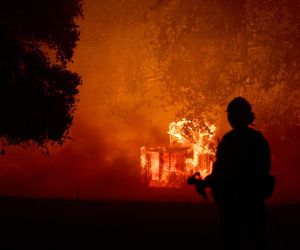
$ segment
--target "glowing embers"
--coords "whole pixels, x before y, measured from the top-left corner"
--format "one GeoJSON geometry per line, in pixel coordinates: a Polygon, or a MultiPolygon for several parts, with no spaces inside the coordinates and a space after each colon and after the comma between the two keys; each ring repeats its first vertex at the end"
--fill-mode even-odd
{"type": "Polygon", "coordinates": [[[141,173],[143,182],[147,184],[150,187],[174,187],[179,188],[185,186],[187,177],[195,172],[199,172],[203,178],[211,173],[214,159],[216,145],[214,140],[215,130],[215,126],[207,123],[206,121],[190,120],[183,119],[177,122],[173,122],[169,125],[170,145],[169,147],[141,147],[141,173]]]}

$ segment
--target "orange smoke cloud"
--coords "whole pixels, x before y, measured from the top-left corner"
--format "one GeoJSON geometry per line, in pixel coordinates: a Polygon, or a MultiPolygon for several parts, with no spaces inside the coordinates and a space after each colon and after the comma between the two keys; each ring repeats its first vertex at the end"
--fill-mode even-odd
{"type": "MultiPolygon", "coordinates": [[[[7,148],[7,155],[0,156],[0,195],[51,197],[84,198],[126,198],[130,199],[150,197],[152,191],[144,189],[140,182],[140,146],[151,146],[168,145],[168,124],[174,120],[177,109],[170,101],[170,95],[162,85],[161,75],[154,69],[159,68],[159,60],[154,50],[148,50],[146,41],[149,35],[157,36],[163,35],[148,25],[158,22],[153,16],[144,14],[150,10],[156,13],[172,12],[176,3],[165,9],[160,9],[159,2],[163,5],[169,1],[150,1],[88,0],[84,6],[84,19],[80,22],[81,38],[76,49],[71,68],[82,76],[83,82],[80,91],[78,108],[74,115],[74,123],[69,133],[73,139],[68,141],[62,146],[50,147],[50,155],[44,155],[38,150],[29,151],[18,147],[7,148]],[[147,18],[154,18],[153,22],[146,23],[147,18]]],[[[300,173],[290,174],[295,169],[300,159],[295,157],[300,146],[298,141],[288,144],[282,144],[273,137],[271,148],[276,156],[274,160],[274,171],[280,172],[279,187],[285,187],[281,193],[281,199],[292,190],[300,190],[296,180],[300,173]],[[287,171],[287,166],[292,169],[287,171]]],[[[216,91],[216,81],[208,81],[204,71],[217,57],[214,50],[202,51],[204,47],[197,47],[200,43],[197,37],[191,36],[185,44],[190,47],[193,54],[200,53],[196,61],[180,61],[170,74],[177,76],[184,83],[187,73],[195,74],[188,71],[204,58],[203,70],[196,73],[196,78],[204,76],[202,80],[211,83],[205,87],[216,91]],[[211,53],[213,61],[205,61],[205,55],[211,53]],[[180,68],[181,62],[185,68],[180,68]]],[[[218,111],[219,119],[216,124],[218,139],[229,128],[224,110],[225,101],[222,96],[213,95],[207,98],[221,99],[223,106],[218,111]]],[[[266,103],[254,104],[254,112],[265,106],[270,107],[276,92],[282,93],[281,89],[274,89],[266,103]]],[[[255,87],[257,83],[253,83],[250,90],[241,88],[242,93],[249,94],[251,102],[257,99],[255,87]]],[[[201,104],[205,97],[199,94],[190,98],[201,104]]],[[[187,27],[179,23],[178,28],[183,38],[187,27]]],[[[257,116],[258,123],[271,111],[267,110],[257,116]]],[[[188,88],[178,89],[178,99],[182,98],[181,94],[188,88]]],[[[193,191],[188,190],[184,197],[194,197],[193,191]]],[[[272,139],[272,131],[265,131],[267,137],[272,139]]],[[[259,92],[262,99],[266,96],[263,89],[259,92]]],[[[175,193],[173,199],[181,198],[180,193],[175,193]]],[[[195,25],[194,32],[204,27],[195,25]]],[[[175,47],[173,54],[181,49],[175,47]]],[[[160,68],[160,72],[165,72],[166,68],[160,68]]],[[[204,46],[210,43],[206,39],[204,46]]],[[[158,195],[163,197],[163,190],[158,195]]],[[[211,71],[211,75],[217,72],[211,71]]]]}

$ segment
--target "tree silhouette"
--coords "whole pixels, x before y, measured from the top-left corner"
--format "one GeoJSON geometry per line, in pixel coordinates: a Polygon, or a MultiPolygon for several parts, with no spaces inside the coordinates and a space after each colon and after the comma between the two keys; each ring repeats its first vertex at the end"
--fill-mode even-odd
{"type": "MultiPolygon", "coordinates": [[[[258,116],[263,118],[265,124],[259,124],[273,130],[284,130],[299,123],[299,117],[300,111],[298,101],[300,90],[299,86],[300,20],[298,13],[300,9],[299,1],[240,0],[192,1],[162,1],[155,2],[149,12],[149,48],[155,51],[158,63],[156,75],[161,76],[161,81],[166,90],[171,96],[170,104],[176,106],[179,116],[188,116],[193,117],[203,114],[207,117],[220,112],[231,98],[237,95],[244,95],[254,104],[258,116]]],[[[279,135],[284,132],[278,131],[279,135]]]]}
{"type": "Polygon", "coordinates": [[[82,0],[50,0],[46,1],[32,0],[24,1],[20,0],[2,1],[0,12],[0,105],[0,137],[3,145],[26,143],[34,143],[43,147],[49,142],[62,143],[68,136],[68,130],[72,122],[78,91],[81,79],[78,74],[67,69],[67,65],[71,60],[74,49],[79,38],[79,29],[75,21],[82,16],[82,0]]]}

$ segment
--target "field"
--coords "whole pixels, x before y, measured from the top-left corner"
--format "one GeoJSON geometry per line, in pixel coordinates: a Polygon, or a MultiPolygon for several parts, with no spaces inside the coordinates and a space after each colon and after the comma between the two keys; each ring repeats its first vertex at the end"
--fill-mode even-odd
{"type": "MultiPolygon", "coordinates": [[[[0,249],[108,249],[120,245],[124,248],[130,247],[154,247],[159,249],[165,246],[167,250],[171,247],[187,249],[191,247],[199,249],[221,249],[220,236],[218,232],[218,208],[211,203],[179,202],[105,201],[77,200],[47,199],[27,199],[1,198],[0,202],[1,230],[1,242],[0,249]]],[[[296,204],[282,205],[274,204],[268,206],[269,215],[268,226],[268,236],[270,249],[299,249],[300,242],[298,238],[300,231],[300,205],[296,204]]]]}

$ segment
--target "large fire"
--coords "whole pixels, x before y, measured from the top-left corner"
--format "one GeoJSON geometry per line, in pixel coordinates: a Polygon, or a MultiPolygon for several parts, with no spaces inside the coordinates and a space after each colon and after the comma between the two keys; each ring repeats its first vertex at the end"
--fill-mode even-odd
{"type": "Polygon", "coordinates": [[[174,187],[179,188],[185,185],[188,176],[196,172],[200,172],[202,179],[212,172],[212,167],[215,155],[216,144],[215,139],[215,134],[216,126],[205,121],[183,119],[177,122],[173,122],[169,124],[169,129],[168,133],[170,137],[170,145],[166,147],[147,147],[143,146],[141,149],[141,171],[142,181],[150,187],[174,187]]]}

